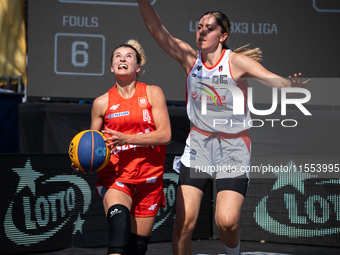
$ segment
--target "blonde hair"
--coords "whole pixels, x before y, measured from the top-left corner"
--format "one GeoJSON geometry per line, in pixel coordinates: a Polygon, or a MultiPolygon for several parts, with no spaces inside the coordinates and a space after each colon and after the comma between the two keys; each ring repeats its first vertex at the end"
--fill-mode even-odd
{"type": "Polygon", "coordinates": [[[247,56],[259,62],[260,61],[262,60],[262,52],[259,48],[255,48],[251,49],[247,48],[250,44],[249,44],[242,46],[234,50],[233,51],[233,52],[242,54],[247,56]]]}
{"type": "Polygon", "coordinates": [[[129,45],[134,48],[139,55],[139,58],[138,56],[136,57],[140,59],[139,60],[137,63],[142,67],[146,62],[146,56],[144,50],[139,42],[133,39],[131,39],[125,43],[128,45],[129,45]]]}

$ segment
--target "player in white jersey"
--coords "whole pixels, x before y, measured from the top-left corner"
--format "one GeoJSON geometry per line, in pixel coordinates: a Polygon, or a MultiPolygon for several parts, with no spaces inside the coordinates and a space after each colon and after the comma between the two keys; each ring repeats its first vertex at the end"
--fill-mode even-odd
{"type": "Polygon", "coordinates": [[[242,54],[229,50],[226,44],[230,31],[230,22],[224,14],[218,11],[205,13],[199,20],[196,32],[196,42],[199,53],[187,43],[174,37],[165,29],[159,17],[148,0],[138,0],[139,7],[148,30],[164,51],[182,65],[187,75],[187,107],[188,117],[194,125],[189,135],[184,153],[179,161],[181,165],[178,190],[177,191],[177,207],[173,238],[173,254],[191,255],[191,236],[197,220],[201,201],[205,189],[216,170],[222,170],[216,174],[217,193],[215,219],[221,241],[225,246],[227,255],[238,255],[240,250],[240,228],[239,224],[241,208],[244,200],[248,182],[247,175],[239,171],[240,167],[250,164],[250,140],[248,134],[248,125],[241,125],[249,119],[249,115],[246,104],[244,108],[245,112],[237,116],[233,115],[233,100],[238,100],[237,96],[231,96],[227,89],[231,91],[237,86],[245,93],[246,84],[244,79],[248,77],[262,79],[262,83],[270,87],[282,88],[295,86],[304,87],[308,81],[302,82],[301,74],[291,77],[287,80],[269,71],[256,61],[257,57],[256,50],[254,56],[248,57],[255,52],[242,49],[242,54]],[[229,120],[218,124],[225,125],[212,125],[210,121],[216,117],[229,120]],[[240,124],[237,126],[229,126],[231,122],[240,124]],[[203,171],[195,171],[201,165],[203,171]],[[207,104],[206,111],[203,106],[207,104]]]}
{"type": "MultiPolygon", "coordinates": [[[[232,77],[229,65],[229,58],[231,50],[224,49],[220,58],[213,67],[207,67],[200,51],[196,60],[187,77],[187,110],[188,116],[193,125],[193,127],[187,140],[187,145],[181,159],[184,166],[194,170],[191,174],[192,179],[200,178],[209,174],[212,178],[216,172],[216,179],[221,179],[235,177],[243,175],[245,181],[249,178],[248,173],[242,170],[242,166],[248,166],[250,163],[250,140],[248,134],[250,115],[248,108],[246,107],[242,115],[233,115],[233,96],[230,89],[237,87],[246,95],[248,86],[246,80],[238,84],[232,77]],[[206,114],[202,115],[202,101],[207,100],[207,107],[206,114]],[[213,126],[214,120],[221,119],[222,115],[225,121],[217,122],[213,126]]],[[[243,187],[241,193],[245,196],[245,190],[243,187]]],[[[204,191],[207,181],[201,189],[204,191]]],[[[180,178],[181,184],[183,184],[183,178],[180,178]]],[[[216,183],[219,187],[220,180],[216,183]]],[[[246,100],[242,103],[246,106],[246,100]]],[[[243,96],[244,100],[248,97],[243,96]]]]}
{"type": "Polygon", "coordinates": [[[187,111],[189,119],[197,128],[208,131],[215,132],[231,133],[234,134],[248,129],[248,125],[232,125],[232,123],[248,123],[250,119],[250,115],[247,106],[242,115],[233,115],[233,96],[230,88],[237,87],[242,91],[244,100],[242,103],[246,106],[247,95],[247,88],[248,86],[246,80],[238,83],[233,78],[230,71],[229,62],[229,57],[232,50],[224,49],[220,58],[213,67],[207,67],[202,57],[202,52],[199,52],[198,56],[187,77],[187,111]],[[214,119],[221,119],[221,115],[230,122],[223,125],[212,125],[214,119]],[[205,98],[207,102],[207,113],[202,116],[202,101],[205,98]]]}
{"type": "MultiPolygon", "coordinates": [[[[250,163],[250,141],[248,133],[250,116],[248,107],[245,108],[243,114],[237,115],[233,115],[233,97],[231,89],[238,87],[242,93],[246,95],[248,85],[246,81],[238,83],[233,79],[230,71],[229,58],[231,50],[224,49],[220,58],[213,67],[206,66],[200,50],[196,60],[187,77],[187,110],[188,116],[193,126],[189,135],[184,153],[181,158],[183,165],[194,170],[191,174],[192,179],[200,178],[209,174],[212,178],[216,172],[216,180],[240,176],[244,176],[243,181],[249,179],[248,173],[242,170],[242,166],[248,166],[250,163]],[[206,114],[202,114],[202,100],[206,100],[207,109],[206,114]],[[217,122],[213,126],[214,120],[220,120],[222,115],[224,120],[217,122]]],[[[241,194],[245,195],[245,188],[242,187],[241,194]]],[[[207,181],[201,190],[204,191],[207,181]]],[[[181,184],[183,184],[183,178],[180,178],[181,184]]],[[[216,183],[219,187],[220,180],[216,183]]],[[[246,101],[242,102],[246,106],[246,101]]],[[[246,100],[246,96],[242,98],[246,100]]]]}

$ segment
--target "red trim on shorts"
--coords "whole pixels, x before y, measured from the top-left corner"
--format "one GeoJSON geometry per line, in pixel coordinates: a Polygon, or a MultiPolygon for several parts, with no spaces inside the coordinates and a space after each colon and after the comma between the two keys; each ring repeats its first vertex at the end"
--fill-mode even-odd
{"type": "Polygon", "coordinates": [[[243,136],[240,138],[242,138],[246,145],[248,149],[248,152],[251,153],[250,148],[251,140],[249,136],[243,136]]]}
{"type": "Polygon", "coordinates": [[[248,149],[248,150],[250,154],[250,145],[251,139],[250,141],[249,133],[248,129],[235,134],[226,133],[222,132],[212,132],[203,130],[195,126],[194,125],[191,129],[192,132],[193,130],[203,135],[208,136],[212,135],[214,133],[214,134],[218,134],[222,139],[231,139],[242,138],[246,145],[248,149]]]}

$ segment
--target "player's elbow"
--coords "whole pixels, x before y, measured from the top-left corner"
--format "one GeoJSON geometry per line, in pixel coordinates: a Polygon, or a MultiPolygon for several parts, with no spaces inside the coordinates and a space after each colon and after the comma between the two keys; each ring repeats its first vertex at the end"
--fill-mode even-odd
{"type": "Polygon", "coordinates": [[[169,145],[171,141],[171,135],[172,134],[168,135],[166,140],[165,141],[165,145],[169,145]]]}
{"type": "Polygon", "coordinates": [[[145,25],[150,34],[152,34],[152,35],[156,33],[158,29],[158,26],[154,23],[149,23],[145,24],[145,25]]]}
{"type": "Polygon", "coordinates": [[[163,32],[164,28],[162,24],[163,23],[153,23],[155,24],[150,24],[146,25],[146,27],[149,32],[154,38],[155,39],[157,39],[163,32]]]}
{"type": "Polygon", "coordinates": [[[165,145],[169,145],[171,141],[171,132],[166,132],[163,137],[163,141],[162,144],[165,145]]]}

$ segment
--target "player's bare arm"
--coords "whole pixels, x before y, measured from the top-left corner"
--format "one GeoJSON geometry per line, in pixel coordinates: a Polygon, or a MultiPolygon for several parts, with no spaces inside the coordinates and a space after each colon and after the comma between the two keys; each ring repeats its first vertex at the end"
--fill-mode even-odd
{"type": "Polygon", "coordinates": [[[99,97],[94,100],[92,109],[91,114],[91,129],[94,130],[101,131],[103,127],[103,121],[107,107],[108,103],[108,96],[106,92],[105,94],[99,97]]]}
{"type": "Polygon", "coordinates": [[[261,65],[261,64],[249,57],[241,54],[232,52],[230,55],[230,61],[231,71],[235,79],[244,78],[248,77],[253,78],[257,80],[263,84],[269,87],[276,87],[280,89],[287,87],[303,87],[311,80],[304,81],[303,83],[301,73],[294,75],[294,79],[291,77],[289,77],[289,80],[282,77],[271,72],[261,65]]]}
{"type": "Polygon", "coordinates": [[[163,25],[160,18],[151,5],[147,0],[138,0],[139,7],[146,26],[148,30],[153,37],[162,49],[171,57],[181,64],[187,73],[188,73],[196,58],[197,54],[195,50],[191,46],[185,42],[172,36],[163,25]]]}

